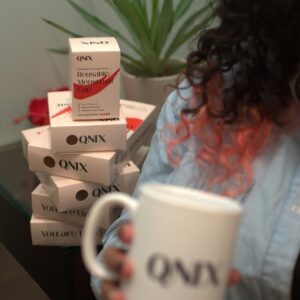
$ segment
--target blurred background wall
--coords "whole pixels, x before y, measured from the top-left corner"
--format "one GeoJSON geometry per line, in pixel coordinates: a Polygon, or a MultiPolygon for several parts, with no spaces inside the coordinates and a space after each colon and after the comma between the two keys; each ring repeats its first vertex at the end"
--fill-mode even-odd
{"type": "MultiPolygon", "coordinates": [[[[0,147],[20,140],[20,130],[31,126],[27,120],[17,125],[12,123],[13,118],[26,114],[29,101],[35,97],[46,97],[48,89],[56,89],[64,85],[68,85],[68,57],[47,52],[47,48],[67,46],[67,36],[51,27],[42,21],[42,17],[52,20],[74,31],[87,36],[97,35],[94,29],[89,26],[70,6],[65,0],[1,0],[0,5],[0,89],[0,147]]],[[[104,0],[77,0],[76,2],[97,15],[105,22],[126,33],[118,18],[111,10],[104,0]]],[[[185,57],[191,46],[186,44],[177,51],[177,56],[185,57]]],[[[193,5],[199,6],[203,0],[195,0],[193,5]]]]}

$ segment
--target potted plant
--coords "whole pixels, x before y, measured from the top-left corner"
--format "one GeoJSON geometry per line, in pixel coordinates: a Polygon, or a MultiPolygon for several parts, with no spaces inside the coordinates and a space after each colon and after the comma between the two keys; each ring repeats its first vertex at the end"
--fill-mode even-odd
{"type": "MultiPolygon", "coordinates": [[[[134,54],[133,56],[121,50],[121,63],[123,67],[122,80],[123,78],[125,97],[128,99],[139,100],[156,104],[160,108],[165,97],[165,86],[169,84],[174,84],[179,73],[184,69],[185,65],[183,60],[174,59],[174,54],[177,49],[209,25],[212,20],[211,7],[215,0],[205,1],[205,4],[197,10],[192,9],[193,0],[153,0],[149,1],[141,0],[104,0],[118,16],[128,31],[129,36],[128,38],[108,24],[104,23],[101,18],[89,12],[72,0],[66,0],[79,14],[85,21],[98,30],[101,35],[113,36],[117,38],[121,47],[124,45],[131,49],[134,54]]],[[[72,37],[81,37],[82,35],[74,32],[48,19],[43,19],[47,23],[72,37]]],[[[69,53],[67,48],[49,49],[53,52],[64,54],[69,53]]]]}

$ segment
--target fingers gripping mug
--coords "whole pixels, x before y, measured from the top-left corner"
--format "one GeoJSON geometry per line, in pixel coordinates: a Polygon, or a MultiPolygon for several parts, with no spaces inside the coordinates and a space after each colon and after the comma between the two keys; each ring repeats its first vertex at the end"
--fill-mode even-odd
{"type": "Polygon", "coordinates": [[[127,209],[131,216],[135,232],[134,239],[128,254],[134,265],[134,277],[123,284],[122,288],[128,300],[180,300],[184,299],[195,300],[219,300],[223,299],[228,280],[232,256],[242,209],[239,204],[230,199],[217,195],[185,188],[159,184],[145,184],[140,188],[139,202],[126,194],[118,193],[107,194],[94,204],[89,213],[83,232],[82,248],[83,260],[89,271],[103,279],[117,278],[104,267],[101,263],[96,260],[95,234],[101,223],[101,219],[113,205],[122,205],[127,209]]]}

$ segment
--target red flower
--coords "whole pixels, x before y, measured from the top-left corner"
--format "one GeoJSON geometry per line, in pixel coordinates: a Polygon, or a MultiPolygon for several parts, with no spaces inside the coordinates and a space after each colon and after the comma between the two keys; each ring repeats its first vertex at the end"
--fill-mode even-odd
{"type": "MultiPolygon", "coordinates": [[[[50,124],[49,120],[48,103],[47,98],[32,98],[28,106],[28,113],[25,115],[20,117],[13,120],[14,123],[19,123],[25,119],[28,118],[33,125],[41,126],[50,124]]],[[[62,87],[54,91],[66,91],[69,89],[66,87],[62,87]]]]}
{"type": "Polygon", "coordinates": [[[39,98],[35,98],[30,101],[29,106],[29,114],[28,116],[32,124],[40,126],[45,125],[49,125],[49,121],[48,104],[47,98],[37,99],[39,98]]]}

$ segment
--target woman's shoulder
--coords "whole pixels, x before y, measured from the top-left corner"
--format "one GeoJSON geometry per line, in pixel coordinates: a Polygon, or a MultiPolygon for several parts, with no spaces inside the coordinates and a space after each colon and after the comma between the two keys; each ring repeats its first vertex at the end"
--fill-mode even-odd
{"type": "Polygon", "coordinates": [[[192,87],[186,79],[183,79],[179,85],[170,93],[165,102],[160,113],[157,124],[160,129],[162,124],[173,124],[179,121],[180,112],[184,109],[190,107],[191,103],[192,91],[192,87]]]}
{"type": "Polygon", "coordinates": [[[166,101],[168,105],[172,105],[174,107],[187,107],[189,104],[190,100],[192,96],[192,88],[190,84],[187,79],[183,79],[177,87],[171,92],[166,101]]]}

